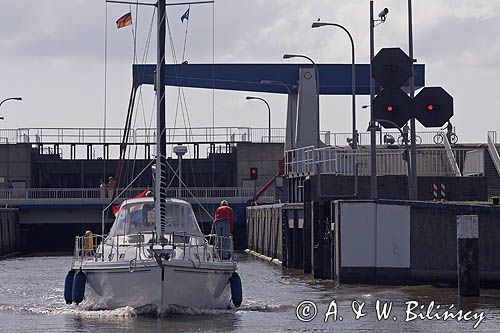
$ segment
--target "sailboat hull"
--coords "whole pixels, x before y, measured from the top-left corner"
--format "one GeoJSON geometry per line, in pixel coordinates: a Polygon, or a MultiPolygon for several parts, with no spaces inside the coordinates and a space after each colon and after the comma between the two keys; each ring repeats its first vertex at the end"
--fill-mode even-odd
{"type": "Polygon", "coordinates": [[[113,309],[126,306],[137,308],[148,306],[154,306],[160,312],[179,307],[189,308],[216,309],[225,309],[230,307],[231,297],[229,279],[236,268],[234,263],[229,262],[223,266],[219,261],[214,268],[214,263],[206,262],[199,263],[185,260],[166,261],[163,268],[163,282],[162,278],[162,269],[153,261],[145,263],[136,263],[132,266],[114,263],[108,265],[101,263],[97,265],[91,263],[87,265],[82,265],[82,270],[87,276],[87,287],[86,304],[95,309],[113,309]]]}

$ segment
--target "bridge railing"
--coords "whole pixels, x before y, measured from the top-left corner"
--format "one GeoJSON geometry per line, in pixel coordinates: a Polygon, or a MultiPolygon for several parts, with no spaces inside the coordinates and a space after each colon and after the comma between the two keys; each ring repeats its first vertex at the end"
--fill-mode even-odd
{"type": "MultiPolygon", "coordinates": [[[[0,144],[11,143],[52,144],[121,144],[124,132],[123,128],[32,128],[0,129],[0,144]]],[[[196,143],[227,142],[242,142],[265,143],[269,142],[269,128],[237,127],[192,127],[190,128],[166,128],[167,143],[191,142],[196,143]]],[[[130,130],[128,143],[133,144],[147,144],[155,142],[156,128],[136,128],[130,130]]],[[[320,131],[320,139],[328,145],[337,146],[347,146],[348,140],[352,138],[352,133],[342,132],[320,131]]],[[[434,137],[442,131],[425,131],[418,132],[417,142],[424,144],[434,144],[434,137]]],[[[286,128],[271,128],[271,143],[281,143],[285,142],[286,128]]],[[[400,133],[396,131],[381,131],[377,137],[378,144],[384,144],[383,135],[391,135],[397,143],[400,138],[400,133]]],[[[360,145],[370,145],[370,132],[360,132],[358,137],[360,145]]]]}
{"type": "MultiPolygon", "coordinates": [[[[109,202],[110,199],[106,197],[108,193],[102,189],[95,188],[12,188],[10,189],[0,189],[0,204],[12,204],[26,202],[45,202],[54,203],[61,202],[90,203],[88,202],[104,203],[109,202]]],[[[254,188],[226,187],[221,187],[217,188],[183,188],[179,191],[176,187],[167,189],[167,197],[171,197],[185,199],[189,201],[196,201],[195,198],[205,201],[216,202],[225,199],[229,201],[237,199],[240,201],[245,201],[253,197],[254,193],[254,188]]],[[[125,191],[121,197],[124,199],[131,198],[144,191],[144,188],[130,188],[125,191]]],[[[263,200],[274,200],[274,189],[270,188],[264,195],[263,200]]]]}
{"type": "MultiPolygon", "coordinates": [[[[120,144],[124,134],[123,128],[20,128],[16,129],[0,129],[0,144],[30,143],[37,144],[120,144]]],[[[235,127],[192,127],[190,128],[167,128],[166,133],[167,143],[191,142],[196,143],[227,142],[269,142],[269,128],[235,127]]],[[[148,144],[156,142],[156,128],[137,128],[130,130],[128,143],[133,144],[148,144]]],[[[271,128],[271,142],[281,143],[285,141],[285,128],[271,128]]]]}

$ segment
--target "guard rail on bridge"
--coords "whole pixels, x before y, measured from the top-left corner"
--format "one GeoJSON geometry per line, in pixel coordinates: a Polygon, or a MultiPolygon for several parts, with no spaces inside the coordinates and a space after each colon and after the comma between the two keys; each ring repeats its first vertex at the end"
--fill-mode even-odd
{"type": "MultiPolygon", "coordinates": [[[[121,144],[124,133],[122,128],[21,128],[17,129],[4,129],[0,130],[0,143],[8,143],[12,144],[19,143],[43,144],[50,145],[57,144],[61,145],[72,144],[88,144],[92,145],[105,144],[121,144]]],[[[166,138],[168,144],[187,143],[209,144],[218,142],[223,143],[252,142],[256,143],[269,142],[269,128],[233,127],[192,127],[190,128],[166,128],[166,138]]],[[[156,128],[137,128],[130,130],[128,143],[137,145],[152,144],[156,142],[156,128]]],[[[285,133],[285,128],[271,128],[271,143],[284,143],[285,133]]]]}
{"type": "MultiPolygon", "coordinates": [[[[102,144],[120,144],[125,131],[121,128],[19,128],[17,129],[0,129],[0,144],[9,144],[24,143],[52,145],[57,144],[62,145],[69,144],[87,144],[91,145],[102,144]]],[[[214,142],[233,143],[241,142],[264,143],[269,142],[269,128],[236,127],[193,127],[189,128],[166,128],[167,144],[188,143],[209,144],[214,142]]],[[[130,130],[128,144],[154,144],[156,140],[156,128],[136,128],[130,130]]],[[[346,146],[353,133],[334,133],[330,131],[321,131],[321,138],[327,145],[338,146],[346,146]]],[[[441,131],[418,132],[418,142],[424,144],[435,144],[434,139],[441,131]]],[[[286,128],[271,128],[271,143],[284,143],[286,128]]],[[[383,139],[384,135],[392,137],[397,141],[401,139],[398,131],[381,131],[378,140],[378,144],[384,144],[383,139]]],[[[370,132],[363,132],[358,134],[358,144],[363,145],[370,145],[370,132]]]]}
{"type": "MultiPolygon", "coordinates": [[[[100,189],[86,188],[28,188],[22,189],[14,188],[0,190],[0,206],[9,205],[14,206],[25,205],[70,204],[83,205],[87,204],[96,205],[109,205],[110,199],[106,197],[106,192],[100,189]]],[[[192,203],[210,204],[218,203],[222,200],[227,200],[231,203],[245,203],[254,196],[254,188],[218,187],[220,188],[184,188],[180,190],[175,188],[171,188],[167,190],[167,197],[173,197],[182,199],[192,203]]],[[[117,202],[119,203],[127,198],[131,198],[145,190],[142,188],[130,188],[125,191],[117,202]]],[[[273,189],[269,189],[260,199],[261,202],[274,202],[274,194],[273,189]]]]}

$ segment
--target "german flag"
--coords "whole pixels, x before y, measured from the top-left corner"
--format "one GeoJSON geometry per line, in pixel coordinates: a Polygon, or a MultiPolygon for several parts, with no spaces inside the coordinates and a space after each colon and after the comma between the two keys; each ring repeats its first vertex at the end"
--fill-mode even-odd
{"type": "Polygon", "coordinates": [[[131,12],[125,14],[116,21],[117,27],[118,29],[121,28],[125,27],[132,24],[132,19],[131,12]]]}

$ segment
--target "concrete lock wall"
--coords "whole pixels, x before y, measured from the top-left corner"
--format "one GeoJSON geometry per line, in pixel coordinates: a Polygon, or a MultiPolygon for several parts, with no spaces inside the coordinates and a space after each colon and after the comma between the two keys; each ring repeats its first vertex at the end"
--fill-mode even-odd
{"type": "Polygon", "coordinates": [[[279,169],[278,161],[283,160],[284,146],[280,143],[275,144],[261,143],[238,143],[236,148],[237,160],[237,186],[244,186],[245,184],[244,180],[248,180],[250,177],[250,168],[254,167],[258,167],[258,178],[256,182],[257,190],[264,185],[273,177],[278,173],[279,169]]]}
{"type": "MultiPolygon", "coordinates": [[[[441,184],[445,184],[445,196],[447,200],[474,201],[488,201],[488,190],[487,179],[484,177],[422,177],[418,176],[418,200],[433,200],[433,184],[437,184],[439,189],[438,194],[438,199],[442,199],[441,194],[441,184]]],[[[354,176],[343,176],[326,174],[311,176],[312,200],[317,201],[341,199],[354,194],[354,176]]],[[[408,200],[407,176],[378,176],[378,197],[382,199],[404,200],[408,200]]],[[[360,176],[358,184],[358,199],[370,199],[370,176],[360,176]]]]}
{"type": "Polygon", "coordinates": [[[457,285],[457,216],[474,214],[479,216],[479,258],[481,286],[500,288],[500,248],[497,243],[500,238],[500,207],[489,206],[413,202],[380,200],[376,203],[369,201],[335,201],[337,248],[335,261],[337,277],[341,283],[408,284],[441,283],[457,285]]]}
{"type": "Polygon", "coordinates": [[[31,145],[27,144],[2,144],[0,147],[0,189],[12,187],[30,187],[31,181],[31,145]]]}
{"type": "Polygon", "coordinates": [[[283,219],[283,204],[273,204],[275,205],[252,206],[247,208],[247,243],[249,249],[273,259],[283,260],[283,234],[282,229],[283,219]]]}
{"type": "Polygon", "coordinates": [[[13,208],[0,208],[0,256],[8,254],[19,251],[20,247],[20,234],[18,220],[18,213],[17,209],[13,208]]]}

